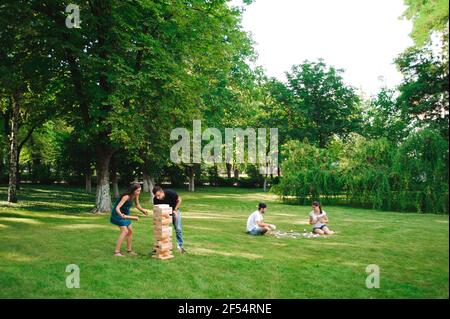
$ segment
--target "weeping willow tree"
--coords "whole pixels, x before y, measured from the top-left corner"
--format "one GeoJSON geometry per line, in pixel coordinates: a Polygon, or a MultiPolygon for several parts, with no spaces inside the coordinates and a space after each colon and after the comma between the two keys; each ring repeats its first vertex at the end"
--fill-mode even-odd
{"type": "Polygon", "coordinates": [[[282,196],[284,200],[291,201],[293,199],[300,204],[305,204],[313,199],[325,199],[329,202],[336,198],[340,188],[339,181],[337,177],[337,161],[335,157],[335,153],[327,150],[318,148],[306,142],[291,141],[284,145],[282,153],[288,155],[283,160],[282,165],[283,177],[278,185],[272,187],[273,192],[282,196]]]}
{"type": "Polygon", "coordinates": [[[368,140],[361,136],[355,134],[349,142],[345,145],[340,167],[340,177],[348,203],[357,206],[370,207],[376,209],[391,209],[390,182],[390,174],[394,153],[393,146],[386,138],[382,138],[373,140],[368,140]]]}
{"type": "Polygon", "coordinates": [[[449,209],[448,194],[449,196],[449,155],[448,142],[435,130],[425,129],[411,135],[399,148],[395,157],[393,169],[393,185],[395,197],[396,209],[403,210],[413,210],[424,213],[430,212],[435,213],[443,212],[448,213],[449,209]]]}
{"type": "Polygon", "coordinates": [[[385,138],[373,139],[369,140],[355,133],[344,142],[336,140],[328,145],[326,149],[320,149],[306,142],[290,141],[283,146],[282,177],[278,185],[273,186],[272,191],[287,201],[294,201],[300,204],[307,204],[310,200],[318,198],[327,203],[348,204],[354,206],[388,210],[411,211],[426,213],[448,213],[448,195],[449,191],[448,180],[448,142],[435,130],[426,129],[412,134],[399,145],[385,138]]]}

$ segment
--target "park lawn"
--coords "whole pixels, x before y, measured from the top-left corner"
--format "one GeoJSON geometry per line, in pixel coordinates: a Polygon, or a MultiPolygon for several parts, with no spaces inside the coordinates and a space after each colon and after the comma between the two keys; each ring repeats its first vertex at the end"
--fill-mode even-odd
{"type": "MultiPolygon", "coordinates": [[[[339,234],[326,238],[299,239],[252,237],[245,234],[246,219],[260,200],[268,203],[267,221],[275,224],[282,230],[308,231],[307,218],[310,207],[285,205],[272,195],[255,190],[220,188],[199,189],[196,193],[179,192],[183,198],[183,221],[186,255],[175,254],[176,258],[164,262],[147,257],[152,245],[152,218],[143,218],[134,224],[134,248],[141,256],[120,258],[111,256],[119,230],[109,223],[109,215],[96,216],[88,213],[94,199],[93,195],[84,194],[82,190],[63,187],[23,186],[19,194],[20,204],[9,206],[6,202],[6,186],[0,188],[0,298],[449,298],[449,217],[444,215],[426,215],[375,211],[345,207],[324,207],[330,217],[330,224],[339,234]],[[379,265],[381,273],[380,289],[367,289],[365,284],[368,274],[364,271],[369,264],[379,265]],[[69,263],[80,266],[80,289],[66,288],[66,267],[69,263]]],[[[141,200],[144,207],[150,207],[148,195],[141,200]]]]}

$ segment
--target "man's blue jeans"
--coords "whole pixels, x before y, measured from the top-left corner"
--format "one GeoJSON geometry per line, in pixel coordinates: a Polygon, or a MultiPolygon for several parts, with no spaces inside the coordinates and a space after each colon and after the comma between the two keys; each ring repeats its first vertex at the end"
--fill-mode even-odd
{"type": "Polygon", "coordinates": [[[177,243],[179,247],[183,247],[182,228],[181,213],[181,209],[178,209],[176,216],[175,214],[172,215],[173,223],[174,228],[176,233],[176,237],[177,243]]]}

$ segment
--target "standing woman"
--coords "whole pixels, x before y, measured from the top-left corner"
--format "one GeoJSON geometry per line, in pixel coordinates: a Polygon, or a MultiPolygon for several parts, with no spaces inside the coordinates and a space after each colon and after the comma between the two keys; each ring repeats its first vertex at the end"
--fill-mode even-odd
{"type": "Polygon", "coordinates": [[[139,197],[141,190],[141,185],[137,183],[131,185],[127,191],[120,196],[112,210],[112,212],[110,220],[112,224],[119,225],[120,233],[114,253],[114,256],[122,257],[124,256],[121,252],[121,247],[124,239],[127,238],[127,254],[134,256],[138,255],[132,251],[132,234],[133,234],[131,221],[124,218],[130,215],[130,209],[134,200],[137,207],[136,208],[144,214],[148,216],[149,212],[141,207],[139,201],[139,197]]]}

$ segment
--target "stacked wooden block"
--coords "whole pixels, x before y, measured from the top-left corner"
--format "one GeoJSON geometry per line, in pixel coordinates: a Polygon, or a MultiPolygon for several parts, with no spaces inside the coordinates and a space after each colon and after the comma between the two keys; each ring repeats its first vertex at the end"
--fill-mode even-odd
{"type": "Polygon", "coordinates": [[[155,248],[154,246],[155,253],[153,256],[154,258],[163,260],[173,258],[172,249],[172,219],[171,215],[172,211],[171,207],[168,205],[155,205],[153,209],[153,218],[154,230],[155,248]]]}

